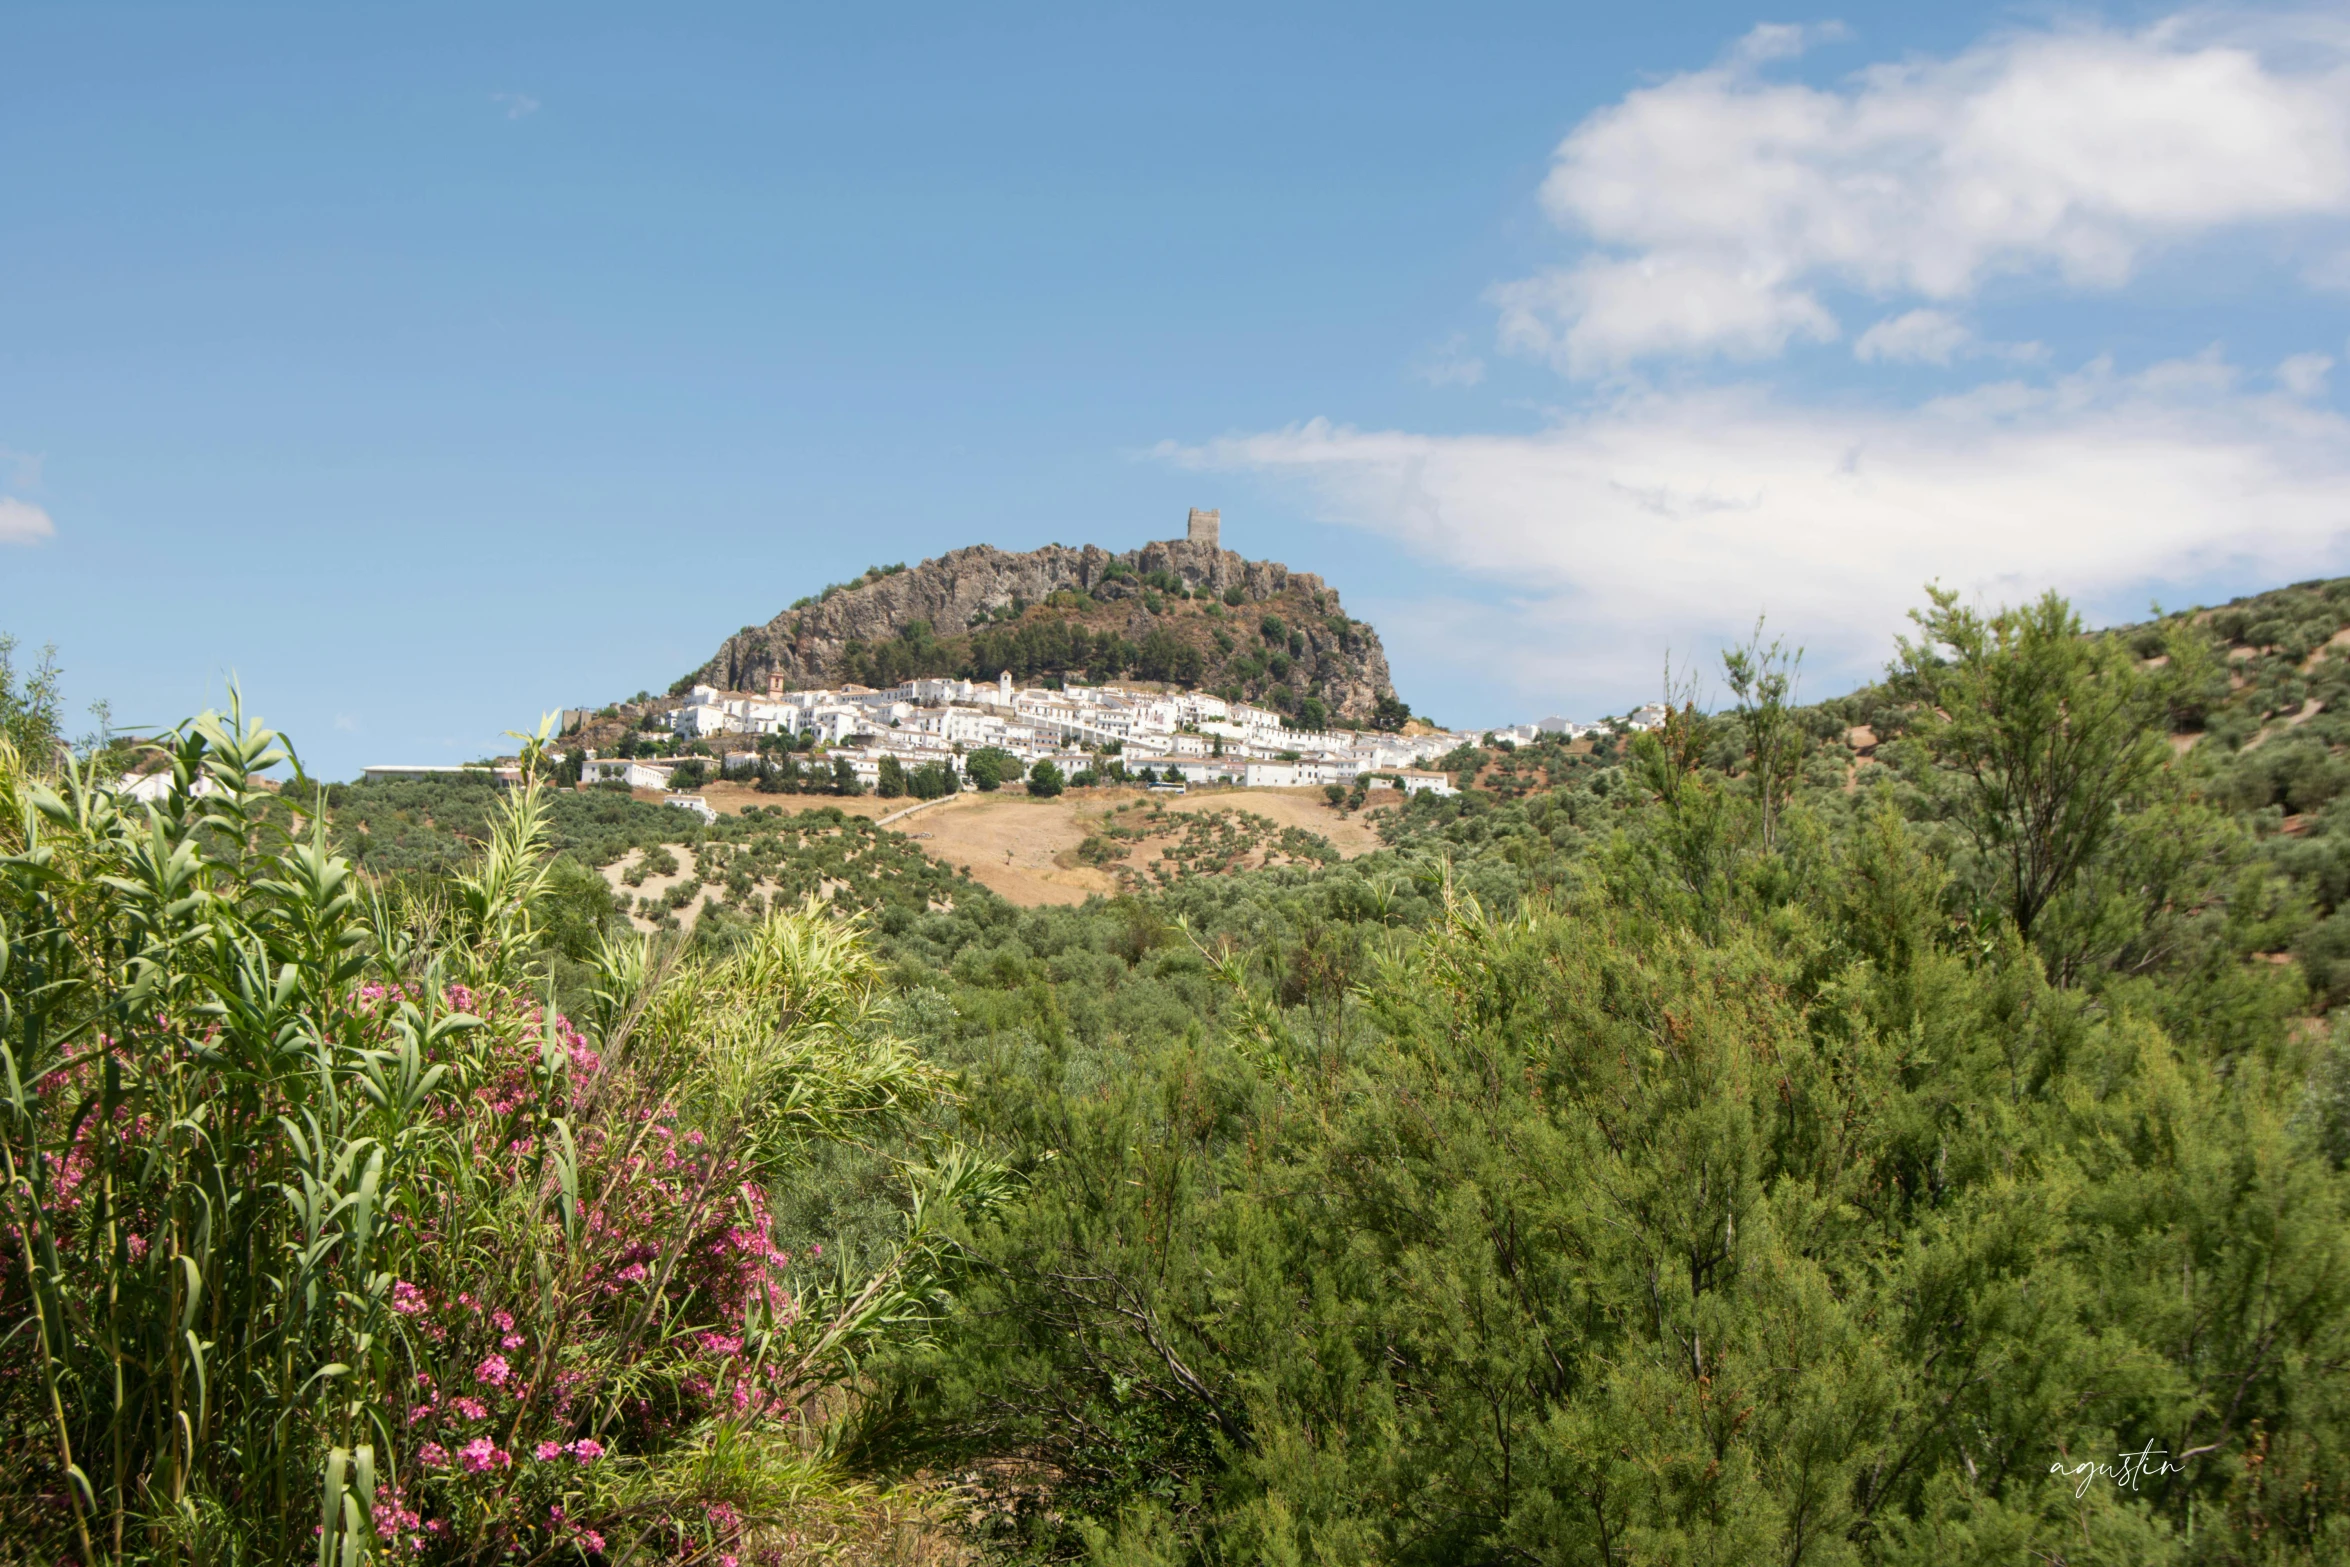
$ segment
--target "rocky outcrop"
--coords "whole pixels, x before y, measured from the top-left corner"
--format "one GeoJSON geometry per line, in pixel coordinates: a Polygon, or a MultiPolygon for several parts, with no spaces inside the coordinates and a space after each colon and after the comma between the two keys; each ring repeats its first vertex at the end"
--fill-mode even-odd
{"type": "MultiPolygon", "coordinates": [[[[1296,689],[1317,691],[1333,714],[1367,719],[1378,699],[1394,695],[1385,655],[1371,626],[1345,619],[1337,594],[1317,576],[1201,543],[1175,539],[1115,554],[1096,547],[1051,546],[1018,554],[983,545],[967,547],[789,611],[729,638],[688,680],[737,691],[764,691],[771,672],[780,672],[790,690],[839,685],[859,649],[890,641],[918,621],[958,648],[973,628],[1052,616],[1077,619],[1095,632],[1110,628],[1138,643],[1156,630],[1183,637],[1208,653],[1206,685],[1220,685],[1228,658],[1216,640],[1218,622],[1204,610],[1237,588],[1243,609],[1219,612],[1225,636],[1254,652],[1256,617],[1272,612],[1293,628],[1286,651],[1296,674],[1280,677],[1296,689]],[[1214,597],[1171,601],[1163,589],[1169,578],[1214,597]],[[1047,604],[1057,594],[1083,594],[1081,608],[1047,604]]],[[[1258,687],[1277,683],[1260,674],[1258,687]]]]}

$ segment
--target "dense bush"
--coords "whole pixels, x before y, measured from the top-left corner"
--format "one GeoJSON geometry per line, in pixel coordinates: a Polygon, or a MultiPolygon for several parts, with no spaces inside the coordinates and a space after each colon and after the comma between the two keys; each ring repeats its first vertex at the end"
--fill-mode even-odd
{"type": "Polygon", "coordinates": [[[2278,1038],[2239,1058],[2049,988],[2021,946],[1971,955],[1941,927],[1933,868],[1889,819],[1846,851],[1808,929],[1740,920],[1713,941],[1639,913],[1636,885],[1498,919],[1460,898],[1433,937],[1374,980],[1359,1011],[1325,1001],[1319,1023],[1248,998],[1227,1041],[1168,1035],[1113,1078],[1078,1069],[1066,1052],[998,1076],[974,1106],[1035,1159],[1032,1196],[982,1242],[997,1268],[937,1349],[901,1360],[896,1394],[868,1416],[873,1449],[936,1462],[981,1451],[1065,1478],[1008,1519],[1009,1544],[1098,1548],[1108,1560],[1954,1560],[2053,1554],[2120,1561],[2188,1560],[2191,1514],[2205,1551],[2330,1560],[2344,1547],[2345,1185],[2302,1118],[2309,1054],[2278,1038]],[[2082,1491],[2074,1467],[2151,1445],[2186,1470],[2082,1491]]]}
{"type": "Polygon", "coordinates": [[[2275,961],[2303,930],[2313,970],[2350,950],[2312,931],[2283,865],[2160,741],[2195,648],[2141,669],[2046,603],[1985,622],[1927,616],[1937,650],[1909,661],[1875,765],[1857,769],[1837,720],[1687,717],[1520,798],[1416,799],[1386,819],[1391,851],[1336,869],[1179,884],[1159,898],[1080,912],[916,923],[895,944],[952,974],[957,1017],[929,1045],[971,1076],[964,1126],[1012,1151],[1029,1194],[972,1237],[988,1267],[935,1344],[894,1355],[857,1428],[862,1462],[993,1474],[983,1535],[1005,1558],[1119,1561],[2332,1561],[2349,1549],[2350,1051],[2308,1021],[2302,969],[2275,961]],[[1757,768],[1762,733],[1843,750],[1842,766],[1757,768]]]}

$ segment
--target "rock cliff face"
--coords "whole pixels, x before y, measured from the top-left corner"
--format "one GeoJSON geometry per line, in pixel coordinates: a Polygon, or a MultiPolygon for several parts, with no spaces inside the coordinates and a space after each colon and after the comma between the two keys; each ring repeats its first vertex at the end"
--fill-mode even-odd
{"type": "Polygon", "coordinates": [[[688,680],[737,691],[765,691],[770,672],[781,672],[788,689],[827,687],[881,675],[948,674],[991,680],[1001,660],[1021,679],[1048,673],[1155,678],[1302,705],[1312,697],[1332,716],[1368,720],[1380,699],[1395,695],[1376,631],[1344,616],[1337,594],[1317,577],[1206,544],[1176,540],[1115,554],[1093,546],[1014,553],[977,545],[844,589],[732,636],[688,680]]]}

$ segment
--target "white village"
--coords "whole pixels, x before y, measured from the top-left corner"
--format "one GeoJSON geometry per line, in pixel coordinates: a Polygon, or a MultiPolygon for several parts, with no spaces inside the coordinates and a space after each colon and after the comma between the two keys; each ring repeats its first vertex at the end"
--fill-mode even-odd
{"type": "MultiPolygon", "coordinates": [[[[1410,735],[1368,730],[1290,728],[1278,711],[1199,692],[1167,692],[1121,685],[1016,688],[1008,671],[995,684],[927,677],[881,691],[858,686],[787,692],[777,676],[759,696],[697,685],[663,715],[667,739],[702,756],[582,755],[579,780],[666,792],[683,761],[707,759],[695,772],[751,780],[768,764],[758,741],[797,741],[820,749],[827,764],[845,762],[861,786],[877,789],[891,760],[907,771],[938,763],[967,788],[965,759],[985,749],[1009,754],[1025,772],[1047,761],[1073,780],[1103,773],[1114,758],[1123,778],[1163,790],[1210,786],[1271,789],[1340,785],[1452,795],[1453,780],[1426,764],[1464,745],[1643,730],[1662,721],[1662,704],[1650,704],[1619,720],[1587,724],[1558,718],[1483,731],[1428,730],[1410,735]]],[[[364,769],[371,780],[463,771],[445,766],[382,765],[364,769]]],[[[566,731],[594,714],[590,709],[564,709],[559,720],[566,731]]],[[[708,809],[688,794],[676,803],[708,809]]]]}

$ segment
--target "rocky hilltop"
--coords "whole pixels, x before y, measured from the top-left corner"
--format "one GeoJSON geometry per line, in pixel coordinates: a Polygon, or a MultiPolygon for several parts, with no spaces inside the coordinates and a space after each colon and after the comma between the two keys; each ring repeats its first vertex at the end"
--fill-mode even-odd
{"type": "Polygon", "coordinates": [[[777,673],[787,689],[892,684],[925,674],[991,680],[1006,667],[1021,681],[1055,678],[1153,680],[1225,692],[1310,717],[1401,722],[1386,659],[1375,630],[1345,615],[1337,593],[1316,575],[1245,558],[1214,543],[1214,514],[1204,513],[1206,538],[1155,542],[1121,553],[1056,545],[1017,554],[981,544],[908,567],[879,568],[728,638],[708,662],[678,683],[757,692],[777,673]]]}

